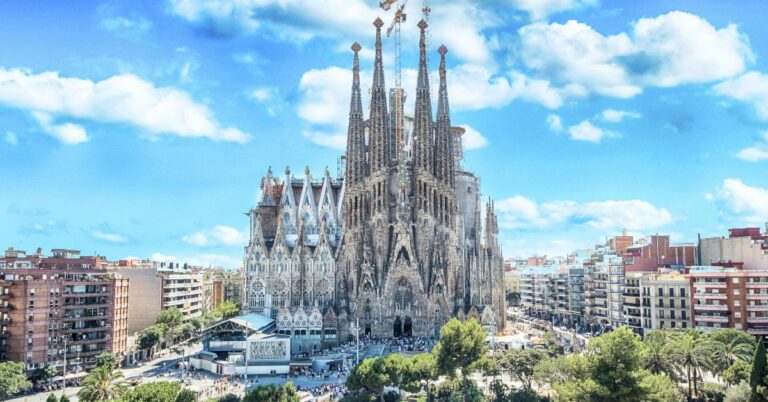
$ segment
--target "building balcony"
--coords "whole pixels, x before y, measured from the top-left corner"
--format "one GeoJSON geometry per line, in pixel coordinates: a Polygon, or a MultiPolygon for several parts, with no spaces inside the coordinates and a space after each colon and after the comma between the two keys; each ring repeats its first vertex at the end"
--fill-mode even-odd
{"type": "Polygon", "coordinates": [[[748,328],[747,331],[749,334],[756,335],[768,335],[768,327],[762,327],[760,328],[748,328]]]}
{"type": "Polygon", "coordinates": [[[745,285],[747,288],[754,289],[768,289],[768,283],[760,282],[746,282],[745,285]]]}
{"type": "Polygon", "coordinates": [[[718,316],[704,316],[696,315],[695,317],[694,315],[694,320],[698,322],[703,322],[722,323],[726,323],[730,322],[728,317],[718,316]]]}
{"type": "Polygon", "coordinates": [[[107,332],[111,332],[111,325],[107,324],[106,326],[91,327],[85,328],[77,328],[61,329],[60,332],[63,333],[83,333],[103,331],[107,332]]]}
{"type": "Polygon", "coordinates": [[[726,283],[724,282],[694,282],[693,285],[698,288],[714,288],[723,289],[727,287],[726,283]]]}
{"type": "Polygon", "coordinates": [[[13,297],[13,293],[11,291],[8,291],[0,293],[0,299],[8,299],[13,297]]]}
{"type": "Polygon", "coordinates": [[[768,323],[768,317],[747,317],[747,322],[750,323],[768,323]]]}
{"type": "Polygon", "coordinates": [[[748,305],[747,307],[747,311],[768,311],[768,305],[757,305],[751,306],[753,305],[748,305]]]}
{"type": "Polygon", "coordinates": [[[726,300],[727,298],[727,294],[723,293],[695,293],[694,296],[695,299],[715,299],[726,300]]]}
{"type": "Polygon", "coordinates": [[[707,311],[728,311],[729,309],[728,305],[722,304],[694,304],[694,310],[707,311]]]}
{"type": "Polygon", "coordinates": [[[65,314],[60,318],[64,321],[74,321],[81,320],[86,321],[111,317],[111,314],[107,313],[102,314],[88,315],[82,314],[84,315],[71,315],[65,314]]]}
{"type": "Polygon", "coordinates": [[[768,300],[768,294],[747,294],[746,297],[749,300],[768,300]]]}

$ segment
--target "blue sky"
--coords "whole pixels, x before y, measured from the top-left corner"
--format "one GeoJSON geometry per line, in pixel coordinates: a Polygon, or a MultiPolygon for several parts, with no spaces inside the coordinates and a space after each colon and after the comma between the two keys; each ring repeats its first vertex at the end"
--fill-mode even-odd
{"type": "MultiPolygon", "coordinates": [[[[7,1],[0,3],[0,144],[0,244],[27,249],[69,247],[114,258],[141,257],[170,258],[204,264],[239,265],[248,224],[243,213],[255,203],[260,179],[270,165],[280,172],[288,164],[299,174],[307,164],[317,176],[328,165],[333,172],[344,141],[350,83],[351,43],[362,43],[363,83],[370,82],[374,17],[392,18],[369,0],[165,0],[161,1],[7,1]]],[[[431,1],[430,45],[434,61],[439,44],[448,46],[449,88],[454,123],[468,127],[464,167],[481,175],[484,194],[496,200],[505,255],[559,254],[590,245],[624,229],[636,234],[670,233],[676,241],[693,241],[697,235],[723,235],[729,226],[761,225],[768,220],[768,48],[764,1],[679,1],[539,0],[431,1]]],[[[414,88],[420,1],[411,0],[403,33],[404,87],[414,88]]],[[[388,84],[393,83],[393,42],[384,42],[388,84]]]]}

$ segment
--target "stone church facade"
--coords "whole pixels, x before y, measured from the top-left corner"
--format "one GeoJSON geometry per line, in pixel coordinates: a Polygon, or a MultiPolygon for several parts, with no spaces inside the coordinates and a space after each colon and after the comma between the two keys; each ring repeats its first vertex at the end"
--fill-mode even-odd
{"type": "Polygon", "coordinates": [[[414,114],[408,120],[408,134],[390,116],[382,63],[381,21],[377,18],[374,71],[368,120],[363,115],[358,53],[361,45],[353,44],[353,71],[344,178],[332,178],[327,169],[320,179],[314,179],[307,167],[303,179],[295,179],[288,168],[281,180],[269,170],[261,183],[261,194],[257,206],[249,211],[251,238],[245,249],[245,310],[272,316],[277,322],[278,332],[293,335],[294,353],[336,344],[356,332],[376,337],[433,336],[450,317],[475,318],[491,332],[503,327],[505,319],[505,294],[503,286],[503,261],[498,238],[498,227],[492,201],[482,204],[479,178],[461,168],[461,128],[451,126],[445,60],[447,49],[441,45],[437,110],[433,120],[425,39],[426,22],[421,21],[420,55],[414,114]]]}

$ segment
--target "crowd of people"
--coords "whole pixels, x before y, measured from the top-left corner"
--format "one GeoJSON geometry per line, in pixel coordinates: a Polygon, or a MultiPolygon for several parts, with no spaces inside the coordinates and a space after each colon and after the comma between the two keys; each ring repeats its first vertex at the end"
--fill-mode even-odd
{"type": "Polygon", "coordinates": [[[300,387],[296,387],[298,391],[305,391],[311,393],[313,397],[318,397],[329,396],[331,400],[337,400],[348,394],[349,392],[345,384],[324,384],[310,389],[304,389],[300,387]]]}

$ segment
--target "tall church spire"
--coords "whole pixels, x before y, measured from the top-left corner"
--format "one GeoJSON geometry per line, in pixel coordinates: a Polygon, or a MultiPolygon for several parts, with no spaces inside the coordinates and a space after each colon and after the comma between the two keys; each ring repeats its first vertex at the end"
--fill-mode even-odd
{"type": "Polygon", "coordinates": [[[443,44],[438,50],[440,54],[440,65],[439,70],[440,82],[439,86],[436,122],[437,126],[436,131],[436,146],[437,150],[435,168],[435,175],[441,180],[453,186],[454,182],[454,154],[449,105],[446,76],[446,60],[445,56],[448,50],[443,44]]]}
{"type": "Polygon", "coordinates": [[[375,53],[374,72],[370,110],[369,129],[370,159],[370,171],[374,172],[389,166],[389,156],[390,151],[389,138],[389,121],[387,109],[382,52],[381,29],[383,25],[382,19],[378,18],[373,22],[376,29],[375,53]]]}
{"type": "Polygon", "coordinates": [[[348,128],[347,145],[346,180],[350,185],[361,182],[366,173],[365,135],[364,131],[363,114],[360,85],[359,68],[359,58],[358,54],[362,47],[355,41],[351,48],[354,53],[353,66],[353,80],[348,128]]]}
{"type": "Polygon", "coordinates": [[[433,157],[432,112],[429,85],[429,77],[427,64],[425,30],[428,24],[422,19],[417,26],[420,28],[420,40],[419,44],[420,50],[418,76],[416,94],[413,132],[415,137],[414,142],[414,160],[415,166],[419,167],[429,172],[433,172],[433,157]]]}

